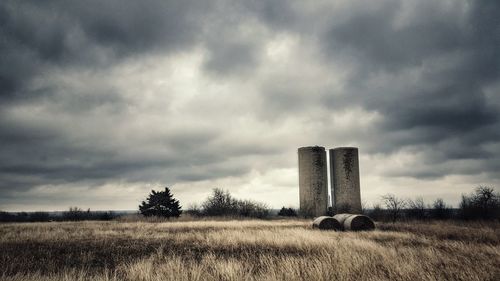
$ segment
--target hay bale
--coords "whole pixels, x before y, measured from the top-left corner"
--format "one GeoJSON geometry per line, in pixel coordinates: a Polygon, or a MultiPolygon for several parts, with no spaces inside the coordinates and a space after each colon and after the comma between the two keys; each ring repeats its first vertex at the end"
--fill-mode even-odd
{"type": "Polygon", "coordinates": [[[341,230],[341,225],[335,218],[328,216],[321,216],[316,218],[313,222],[313,228],[315,228],[323,230],[341,230]]]}
{"type": "Polygon", "coordinates": [[[343,229],[345,230],[360,231],[367,230],[371,230],[375,229],[375,225],[372,219],[367,216],[363,215],[350,215],[350,216],[346,218],[343,224],[343,229]]]}
{"type": "Polygon", "coordinates": [[[351,230],[355,231],[364,230],[371,230],[375,228],[375,225],[372,219],[367,216],[358,214],[352,214],[345,213],[341,214],[338,214],[333,217],[340,223],[342,231],[343,230],[347,230],[345,231],[351,230]]]}
{"type": "Polygon", "coordinates": [[[347,218],[353,215],[353,214],[344,213],[342,214],[338,214],[332,217],[334,218],[339,222],[342,230],[344,230],[344,223],[347,218]]]}

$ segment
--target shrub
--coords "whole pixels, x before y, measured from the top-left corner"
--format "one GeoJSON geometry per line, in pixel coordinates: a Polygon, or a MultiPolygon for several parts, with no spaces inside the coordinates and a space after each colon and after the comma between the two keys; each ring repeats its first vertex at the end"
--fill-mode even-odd
{"type": "Polygon", "coordinates": [[[114,219],[118,217],[114,212],[110,211],[107,211],[103,212],[99,212],[95,213],[92,217],[96,217],[97,220],[103,220],[105,221],[114,219]]]}
{"type": "Polygon", "coordinates": [[[263,218],[268,216],[269,214],[269,210],[267,206],[263,203],[257,202],[250,200],[237,200],[237,211],[239,216],[248,217],[263,218]]]}
{"type": "Polygon", "coordinates": [[[278,216],[295,217],[297,216],[297,212],[292,208],[286,208],[283,206],[278,213],[278,216]]]}
{"type": "Polygon", "coordinates": [[[233,197],[230,193],[219,188],[214,188],[212,193],[201,206],[201,214],[208,216],[237,216],[250,217],[263,218],[269,216],[269,208],[265,204],[249,200],[239,200],[233,197]]]}
{"type": "Polygon", "coordinates": [[[211,194],[206,200],[206,201],[202,203],[202,211],[204,215],[211,216],[223,216],[236,215],[238,207],[237,205],[238,203],[236,199],[232,197],[230,193],[218,188],[214,188],[211,194]]]}
{"type": "Polygon", "coordinates": [[[0,211],[0,222],[12,222],[16,221],[17,218],[16,217],[14,214],[8,212],[0,211]]]}
{"type": "MultiPolygon", "coordinates": [[[[76,207],[70,207],[68,211],[63,212],[62,216],[63,220],[67,220],[74,221],[82,220],[86,219],[87,215],[83,210],[75,206],[76,207]]],[[[90,209],[89,210],[88,208],[87,213],[90,213],[90,209]]]]}
{"type": "Polygon", "coordinates": [[[183,212],[186,214],[188,214],[194,216],[201,216],[203,215],[201,207],[197,204],[192,204],[190,205],[189,205],[186,211],[183,212]]]}
{"type": "Polygon", "coordinates": [[[381,204],[375,204],[370,212],[368,212],[369,217],[370,217],[375,220],[380,221],[378,220],[382,220],[385,218],[384,211],[380,205],[381,204]]]}
{"type": "Polygon", "coordinates": [[[34,212],[29,215],[30,219],[29,220],[33,222],[46,222],[51,220],[51,217],[49,213],[47,212],[37,211],[39,212],[34,212]]]}

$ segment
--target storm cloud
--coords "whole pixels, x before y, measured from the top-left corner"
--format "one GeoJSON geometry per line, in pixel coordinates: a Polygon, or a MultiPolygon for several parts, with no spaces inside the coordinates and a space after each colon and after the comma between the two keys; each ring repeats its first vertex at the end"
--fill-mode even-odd
{"type": "Polygon", "coordinates": [[[318,3],[302,1],[54,1],[3,1],[0,5],[0,210],[62,209],[72,205],[102,209],[134,209],[137,203],[150,189],[169,185],[184,205],[202,200],[213,187],[223,187],[238,196],[268,202],[272,207],[296,206],[298,201],[296,149],[304,145],[359,146],[361,154],[362,197],[368,203],[375,203],[382,194],[391,192],[404,197],[424,196],[426,200],[442,197],[455,204],[461,194],[480,184],[500,186],[500,4],[496,1],[322,1],[318,3]]]}

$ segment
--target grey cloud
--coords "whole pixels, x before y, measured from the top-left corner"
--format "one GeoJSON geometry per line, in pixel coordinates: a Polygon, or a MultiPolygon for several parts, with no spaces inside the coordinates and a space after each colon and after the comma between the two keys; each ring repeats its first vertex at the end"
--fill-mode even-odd
{"type": "Polygon", "coordinates": [[[425,60],[445,52],[453,52],[459,49],[464,32],[462,24],[456,20],[457,15],[455,9],[443,10],[437,2],[423,1],[414,12],[420,15],[417,21],[400,27],[395,24],[396,18],[402,11],[403,2],[395,1],[382,1],[375,3],[370,3],[366,5],[356,5],[357,9],[348,18],[340,22],[334,22],[325,35],[325,46],[328,53],[344,53],[359,59],[360,67],[366,70],[373,71],[381,70],[386,71],[397,71],[401,68],[419,65],[425,60]],[[439,12],[431,12],[436,8],[439,12]],[[377,6],[374,10],[373,6],[377,6]]]}
{"type": "MultiPolygon", "coordinates": [[[[470,7],[458,2],[457,7],[467,7],[463,16],[456,7],[442,6],[430,1],[419,2],[413,13],[420,16],[409,19],[402,27],[395,27],[396,18],[401,15],[401,2],[385,1],[383,5],[372,3],[349,16],[344,21],[334,23],[327,31],[322,45],[332,57],[342,56],[341,61],[349,57],[356,67],[345,90],[347,95],[342,99],[325,97],[325,101],[333,104],[337,102],[362,104],[366,109],[378,112],[385,118],[379,129],[379,146],[371,146],[372,151],[396,151],[406,147],[424,145],[430,159],[439,150],[441,164],[450,159],[485,159],[492,157],[480,149],[482,144],[500,142],[499,135],[491,132],[500,129],[500,110],[486,100],[484,88],[499,78],[500,52],[494,40],[500,36],[498,17],[500,13],[498,1],[475,1],[470,3],[470,7]],[[406,77],[401,73],[419,73],[406,77]],[[451,141],[453,148],[446,147],[451,141]]],[[[438,172],[441,176],[456,171],[454,165],[447,165],[438,172]]],[[[435,167],[429,164],[424,172],[412,176],[425,178],[435,167]]],[[[466,167],[455,172],[465,174],[473,171],[466,167]]],[[[492,167],[485,166],[483,171],[492,171],[492,167]]]]}
{"type": "Polygon", "coordinates": [[[350,1],[346,2],[262,1],[55,1],[3,1],[0,6],[0,193],[3,198],[47,184],[62,185],[79,182],[95,187],[112,181],[139,182],[161,181],[169,184],[242,176],[253,170],[259,171],[270,167],[289,168],[297,143],[305,141],[331,143],[341,141],[360,146],[364,153],[390,155],[399,151],[417,151],[423,165],[386,171],[383,176],[434,179],[447,174],[472,175],[483,173],[494,180],[500,156],[494,148],[500,144],[500,97],[486,93],[486,88],[494,89],[500,74],[500,52],[498,47],[500,6],[497,1],[461,1],[451,4],[432,1],[350,1]],[[192,53],[203,52],[198,75],[204,79],[191,101],[183,101],[185,93],[166,90],[156,112],[150,113],[151,107],[140,107],[142,91],[152,91],[148,81],[142,83],[134,96],[115,85],[128,81],[108,81],[111,71],[147,57],[173,57],[192,53]],[[266,43],[286,35],[297,40],[289,69],[274,68],[266,59],[266,43]],[[328,123],[330,113],[353,112],[376,113],[377,121],[367,128],[338,129],[328,123]],[[57,80],[68,73],[74,73],[71,81],[57,80]],[[283,125],[290,133],[276,133],[283,125]],[[340,82],[328,79],[341,74],[340,82]],[[232,95],[220,93],[216,91],[235,91],[232,95]]]}
{"type": "Polygon", "coordinates": [[[175,50],[186,46],[196,38],[197,29],[201,23],[197,18],[207,5],[196,1],[158,1],[152,0],[139,3],[134,1],[53,1],[49,3],[8,1],[4,3],[3,12],[5,16],[4,21],[3,35],[9,37],[7,42],[14,42],[33,51],[43,60],[58,62],[81,60],[91,59],[94,63],[99,54],[91,53],[96,47],[111,48],[111,55],[120,55],[147,51],[162,46],[162,51],[169,50],[175,50]]]}
{"type": "MultiPolygon", "coordinates": [[[[221,176],[228,174],[223,167],[211,171],[206,165],[223,161],[218,151],[208,151],[202,147],[216,136],[217,132],[202,134],[185,131],[170,135],[164,140],[153,139],[145,143],[129,142],[128,146],[113,145],[116,137],[111,134],[98,136],[104,139],[93,139],[96,132],[89,132],[88,136],[77,128],[58,127],[60,122],[32,124],[18,120],[10,115],[7,109],[31,104],[48,108],[64,118],[70,114],[76,123],[69,126],[87,126],[77,120],[84,117],[95,121],[95,130],[106,130],[107,123],[102,123],[99,116],[92,117],[96,108],[109,106],[106,118],[115,115],[124,122],[128,117],[124,113],[128,102],[111,86],[102,83],[102,79],[86,85],[64,85],[47,83],[41,88],[32,88],[32,80],[40,77],[52,69],[89,71],[105,74],[104,69],[111,67],[125,58],[153,52],[170,53],[188,50],[196,45],[203,35],[201,31],[209,4],[197,1],[148,1],[139,3],[132,1],[103,1],[85,2],[52,1],[47,3],[6,1],[0,5],[1,22],[0,37],[1,62],[0,71],[1,98],[6,103],[0,108],[3,118],[1,123],[0,154],[2,159],[0,170],[3,192],[13,188],[25,190],[37,185],[49,183],[56,184],[86,180],[104,182],[113,178],[120,178],[132,181],[158,179],[172,182],[194,177],[180,173],[177,169],[195,165],[206,171],[194,178],[221,176]],[[162,151],[155,156],[140,153],[148,146],[159,146],[162,151]],[[175,153],[164,153],[165,149],[175,153]]],[[[239,59],[240,51],[245,45],[233,46],[234,59],[239,59]]],[[[211,66],[222,71],[225,67],[214,60],[211,66]]],[[[230,172],[243,173],[242,169],[235,167],[230,172]]],[[[214,57],[222,56],[214,50],[214,57]]]]}
{"type": "Polygon", "coordinates": [[[218,74],[225,75],[247,75],[258,63],[258,51],[256,46],[249,42],[230,42],[231,39],[219,38],[217,39],[221,41],[214,44],[210,48],[210,53],[209,57],[205,63],[205,68],[218,74]]]}
{"type": "Polygon", "coordinates": [[[159,49],[163,52],[183,50],[193,44],[198,36],[198,30],[202,22],[199,18],[206,5],[198,1],[144,1],[140,3],[133,1],[56,1],[41,3],[37,1],[32,2],[4,1],[0,6],[1,23],[0,32],[0,49],[2,53],[0,72],[1,96],[21,98],[37,94],[28,92],[25,86],[34,76],[43,73],[44,69],[51,66],[63,67],[69,65],[73,66],[78,65],[91,68],[107,67],[125,56],[142,54],[159,49]]]}
{"type": "MultiPolygon", "coordinates": [[[[0,165],[0,192],[9,193],[29,190],[34,186],[49,184],[64,184],[84,181],[92,183],[104,183],[114,180],[133,182],[161,181],[170,184],[182,181],[191,181],[206,180],[219,177],[243,175],[251,169],[251,164],[247,161],[229,162],[235,158],[256,155],[263,155],[275,153],[274,148],[242,143],[232,143],[227,140],[220,140],[221,134],[218,130],[193,128],[172,129],[165,135],[154,132],[142,137],[138,136],[139,132],[133,130],[127,131],[129,138],[125,143],[111,128],[101,122],[99,116],[94,117],[95,122],[91,128],[82,127],[78,122],[79,114],[86,114],[78,111],[69,113],[77,122],[73,124],[81,129],[62,127],[59,123],[31,122],[17,120],[5,113],[0,124],[2,135],[0,139],[0,154],[2,158],[0,165]]],[[[128,116],[119,116],[116,120],[127,121],[128,116]]]]}

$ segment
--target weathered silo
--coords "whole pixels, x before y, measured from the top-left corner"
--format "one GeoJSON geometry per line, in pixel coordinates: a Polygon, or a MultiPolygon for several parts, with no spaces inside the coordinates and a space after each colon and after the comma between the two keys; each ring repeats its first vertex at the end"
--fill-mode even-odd
{"type": "Polygon", "coordinates": [[[327,168],[326,152],[324,147],[315,146],[313,147],[302,147],[298,149],[299,173],[299,185],[300,211],[303,216],[321,216],[325,214],[327,210],[328,204],[327,168]]]}
{"type": "Polygon", "coordinates": [[[333,195],[334,209],[338,212],[342,212],[361,213],[360,183],[359,174],[359,168],[358,149],[353,147],[341,147],[329,150],[330,162],[331,191],[333,195]]]}

